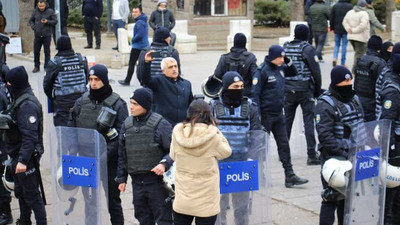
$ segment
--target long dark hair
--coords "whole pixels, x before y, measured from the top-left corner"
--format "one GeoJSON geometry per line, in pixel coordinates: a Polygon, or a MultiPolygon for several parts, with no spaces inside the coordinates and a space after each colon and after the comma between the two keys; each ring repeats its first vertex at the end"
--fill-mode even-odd
{"type": "Polygon", "coordinates": [[[192,133],[195,123],[203,123],[208,125],[212,125],[216,126],[216,123],[213,117],[211,110],[211,107],[204,100],[198,99],[199,100],[194,100],[189,106],[186,119],[185,118],[184,124],[190,123],[191,125],[191,129],[189,135],[189,137],[192,133]]]}

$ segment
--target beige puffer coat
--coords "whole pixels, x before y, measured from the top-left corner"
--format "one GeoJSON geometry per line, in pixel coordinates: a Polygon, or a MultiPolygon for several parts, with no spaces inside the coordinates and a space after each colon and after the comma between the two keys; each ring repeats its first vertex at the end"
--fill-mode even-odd
{"type": "Polygon", "coordinates": [[[226,158],[230,156],[232,152],[228,142],[216,126],[200,123],[196,123],[190,136],[189,135],[191,125],[180,123],[173,128],[172,139],[170,150],[170,157],[174,160],[176,165],[175,184],[175,199],[173,205],[173,209],[178,213],[200,217],[208,217],[216,215],[220,212],[220,197],[218,160],[226,158]]]}
{"type": "Polygon", "coordinates": [[[370,35],[370,29],[369,18],[368,14],[365,10],[365,7],[355,6],[354,7],[354,8],[348,12],[347,13],[344,18],[342,23],[345,29],[348,33],[348,37],[347,35],[348,40],[353,40],[365,43],[367,43],[369,39],[370,35]],[[351,29],[351,32],[348,31],[351,29]]]}

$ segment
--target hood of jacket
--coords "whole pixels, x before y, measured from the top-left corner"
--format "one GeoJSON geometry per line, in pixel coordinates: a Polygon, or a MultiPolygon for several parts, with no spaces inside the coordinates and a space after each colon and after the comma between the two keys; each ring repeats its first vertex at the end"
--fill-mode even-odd
{"type": "Polygon", "coordinates": [[[179,123],[174,129],[173,135],[176,141],[179,145],[183,147],[184,151],[189,154],[195,156],[200,156],[206,153],[210,149],[201,147],[209,143],[219,131],[217,127],[212,125],[207,125],[203,123],[197,123],[194,125],[192,133],[190,135],[191,124],[187,124],[179,123]]]}
{"type": "Polygon", "coordinates": [[[147,15],[144,13],[143,13],[135,19],[136,22],[140,20],[146,22],[147,24],[147,19],[148,19],[147,15]]]}
{"type": "Polygon", "coordinates": [[[353,8],[355,12],[365,11],[366,9],[366,7],[356,6],[358,5],[354,6],[354,8],[353,8]]]}

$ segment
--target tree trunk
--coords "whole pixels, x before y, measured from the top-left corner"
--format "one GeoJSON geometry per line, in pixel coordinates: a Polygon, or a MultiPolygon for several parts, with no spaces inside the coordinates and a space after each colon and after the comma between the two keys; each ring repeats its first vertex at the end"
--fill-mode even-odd
{"type": "Polygon", "coordinates": [[[304,5],[304,0],[291,0],[290,3],[290,12],[291,10],[290,16],[290,20],[293,21],[303,21],[305,20],[304,5]]]}
{"type": "Polygon", "coordinates": [[[387,32],[391,32],[392,20],[392,12],[394,11],[395,7],[394,0],[385,0],[386,6],[386,16],[385,20],[386,24],[386,30],[387,32]]]}
{"type": "Polygon", "coordinates": [[[22,42],[22,51],[26,53],[30,53],[33,49],[34,35],[33,31],[29,25],[29,21],[33,8],[32,9],[33,1],[31,0],[18,0],[19,6],[19,35],[21,36],[22,42]]]}

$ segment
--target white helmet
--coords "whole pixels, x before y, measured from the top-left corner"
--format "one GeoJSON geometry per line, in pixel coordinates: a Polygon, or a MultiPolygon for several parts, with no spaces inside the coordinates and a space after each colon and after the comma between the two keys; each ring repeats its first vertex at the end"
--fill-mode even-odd
{"type": "Polygon", "coordinates": [[[348,177],[345,176],[345,173],[350,170],[351,170],[353,166],[351,162],[347,160],[339,160],[335,158],[331,158],[324,163],[324,164],[321,172],[323,177],[330,187],[336,188],[340,188],[345,187],[348,181],[348,177]]]}
{"type": "Polygon", "coordinates": [[[164,185],[171,195],[174,195],[175,193],[175,171],[176,173],[175,161],[170,168],[169,169],[169,170],[164,173],[163,176],[164,185]]]}
{"type": "Polygon", "coordinates": [[[212,98],[219,97],[222,91],[223,86],[222,84],[222,80],[218,78],[213,75],[209,77],[203,81],[201,87],[204,94],[205,95],[208,97],[212,98]]]}
{"type": "Polygon", "coordinates": [[[386,169],[386,173],[384,172],[380,173],[381,175],[381,180],[386,174],[386,187],[389,188],[394,188],[400,186],[400,167],[390,165],[385,161],[383,159],[382,163],[382,167],[383,171],[386,169]]]}
{"type": "Polygon", "coordinates": [[[11,173],[10,167],[11,165],[11,161],[8,161],[8,160],[4,162],[4,173],[3,171],[2,181],[4,186],[7,191],[12,192],[14,191],[14,186],[15,186],[13,177],[11,173]]]}

